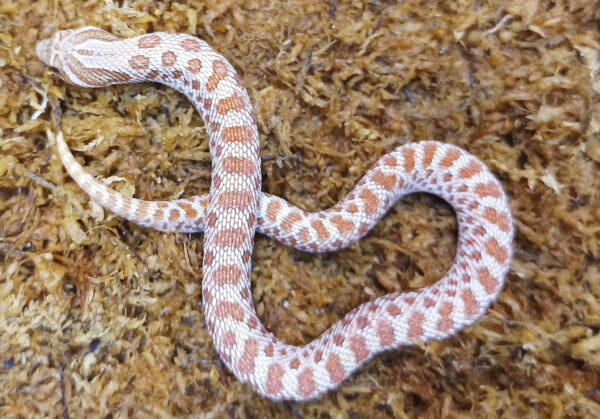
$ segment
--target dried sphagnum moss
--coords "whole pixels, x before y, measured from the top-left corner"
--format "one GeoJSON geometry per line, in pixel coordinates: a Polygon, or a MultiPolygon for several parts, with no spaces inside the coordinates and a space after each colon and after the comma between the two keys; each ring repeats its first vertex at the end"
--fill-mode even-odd
{"type": "MultiPolygon", "coordinates": [[[[481,0],[449,2],[377,1],[213,2],[94,1],[6,0],[0,3],[0,410],[2,416],[125,417],[204,415],[211,417],[599,417],[600,319],[600,133],[598,8],[595,1],[481,0]],[[96,207],[65,173],[48,138],[60,129],[89,171],[124,193],[148,199],[166,199],[208,191],[210,164],[203,124],[191,106],[180,94],[158,85],[144,84],[89,90],[65,85],[34,56],[34,43],[55,30],[92,24],[124,37],[159,30],[195,33],[225,55],[241,73],[255,107],[262,144],[264,189],[308,210],[325,209],[344,197],[376,159],[399,144],[432,138],[461,146],[482,158],[507,188],[516,222],[515,258],[505,289],[486,317],[451,340],[396,350],[375,358],[336,390],[313,402],[297,405],[268,402],[234,379],[217,359],[200,308],[202,235],[165,234],[140,228],[96,207]]],[[[348,249],[326,255],[308,255],[258,236],[253,257],[253,296],[260,317],[279,338],[298,345],[310,341],[356,305],[389,291],[415,289],[434,282],[450,267],[455,251],[456,224],[451,208],[434,197],[420,195],[402,199],[368,237],[348,249]]]]}

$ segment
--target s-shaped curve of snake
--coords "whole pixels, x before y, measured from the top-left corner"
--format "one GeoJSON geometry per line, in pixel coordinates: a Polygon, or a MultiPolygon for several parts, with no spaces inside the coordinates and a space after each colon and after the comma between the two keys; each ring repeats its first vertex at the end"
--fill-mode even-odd
{"type": "Polygon", "coordinates": [[[67,82],[84,87],[101,87],[113,84],[152,81],[163,83],[183,93],[195,105],[206,125],[212,162],[212,179],[209,195],[171,201],[144,201],[125,197],[101,184],[82,170],[59,135],[58,151],[68,172],[93,200],[119,215],[141,225],[165,231],[204,232],[203,282],[202,291],[206,322],[217,352],[236,377],[264,396],[281,400],[305,400],[312,399],[335,387],[372,356],[382,351],[431,339],[441,340],[453,335],[482,316],[501,291],[512,255],[513,223],[506,196],[499,182],[478,159],[456,147],[432,141],[414,143],[399,147],[379,160],[348,195],[331,209],[316,213],[308,213],[279,198],[261,192],[260,152],[258,134],[248,94],[232,66],[203,41],[187,34],[153,33],[127,39],[118,38],[98,28],[86,27],[74,30],[64,30],[37,44],[36,53],[48,65],[54,67],[67,82]],[[446,276],[434,284],[416,292],[392,293],[359,306],[309,344],[300,347],[284,344],[266,330],[256,315],[251,294],[250,269],[255,230],[305,251],[324,252],[347,246],[364,236],[399,198],[414,191],[432,193],[448,201],[455,210],[459,225],[458,246],[455,261],[446,276]]]}

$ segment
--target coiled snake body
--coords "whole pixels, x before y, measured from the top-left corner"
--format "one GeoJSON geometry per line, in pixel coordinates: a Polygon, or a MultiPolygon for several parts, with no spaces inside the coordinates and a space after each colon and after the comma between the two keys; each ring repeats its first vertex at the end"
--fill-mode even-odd
{"type": "Polygon", "coordinates": [[[500,184],[479,160],[458,148],[437,142],[421,142],[402,146],[381,158],[367,173],[352,192],[331,209],[317,213],[308,213],[277,197],[261,193],[261,176],[259,138],[248,94],[232,66],[204,42],[190,35],[167,33],[154,33],[123,40],[92,26],[75,30],[58,31],[51,39],[40,41],[36,47],[37,54],[45,63],[57,69],[66,81],[83,87],[99,87],[120,83],[156,81],[182,92],[195,106],[205,122],[212,159],[212,181],[208,196],[160,202],[145,201],[124,197],[95,180],[76,162],[62,139],[58,143],[59,154],[73,179],[97,202],[120,216],[144,226],[166,231],[195,232],[204,231],[203,300],[206,322],[217,352],[234,374],[261,394],[273,399],[307,400],[335,387],[368,359],[379,352],[417,341],[438,340],[453,335],[482,316],[501,291],[512,255],[513,223],[506,196],[500,184]],[[288,345],[278,340],[264,328],[254,309],[250,286],[251,256],[255,229],[286,244],[311,252],[325,252],[347,246],[361,238],[401,196],[415,192],[427,192],[440,196],[453,206],[459,223],[458,251],[454,263],[445,277],[433,285],[415,292],[389,294],[356,308],[315,340],[302,347],[288,345]]]}

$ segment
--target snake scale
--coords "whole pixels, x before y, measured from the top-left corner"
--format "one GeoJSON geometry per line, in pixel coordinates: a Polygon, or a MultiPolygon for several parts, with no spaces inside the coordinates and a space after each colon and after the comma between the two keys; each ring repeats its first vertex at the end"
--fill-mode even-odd
{"type": "Polygon", "coordinates": [[[209,195],[171,201],[146,201],[125,197],[95,180],[74,159],[63,140],[58,141],[58,151],[69,174],[94,201],[117,214],[140,225],[164,231],[204,232],[203,278],[202,293],[206,323],[218,354],[235,376],[266,397],[279,400],[310,400],[337,386],[362,364],[379,352],[420,341],[440,340],[453,335],[482,316],[501,291],[512,256],[513,222],[506,195],[501,185],[481,161],[455,146],[430,141],[406,144],[381,157],[345,198],[327,211],[308,213],[277,197],[261,192],[261,164],[258,132],[248,94],[234,68],[202,40],[187,34],[153,33],[124,40],[93,26],[73,30],[62,30],[37,44],[36,53],[46,64],[56,69],[66,82],[85,87],[101,87],[114,84],[151,81],[162,83],[183,93],[196,107],[206,125],[212,162],[212,178],[209,195]],[[457,255],[447,275],[434,284],[416,292],[392,293],[359,306],[313,341],[303,346],[291,346],[280,341],[263,326],[254,309],[250,279],[251,259],[255,230],[291,246],[310,252],[332,251],[354,243],[367,233],[396,201],[404,195],[415,192],[425,192],[437,195],[450,203],[456,212],[459,228],[457,255]]]}

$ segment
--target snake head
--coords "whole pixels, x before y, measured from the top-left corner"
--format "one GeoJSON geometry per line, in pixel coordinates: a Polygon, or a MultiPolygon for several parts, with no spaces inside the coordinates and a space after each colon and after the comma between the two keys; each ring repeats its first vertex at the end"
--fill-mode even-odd
{"type": "Polygon", "coordinates": [[[66,82],[85,87],[98,87],[125,81],[123,76],[116,75],[109,71],[101,71],[89,60],[97,56],[97,49],[109,42],[113,42],[120,39],[109,33],[96,27],[89,26],[72,30],[71,29],[58,31],[50,38],[39,41],[36,45],[36,53],[43,62],[57,71],[66,82]]]}
{"type": "Polygon", "coordinates": [[[70,45],[65,40],[69,39],[71,34],[73,33],[73,30],[63,30],[57,32],[50,38],[39,41],[36,45],[35,49],[38,56],[46,65],[57,68],[61,66],[60,57],[60,53],[62,50],[69,49],[70,45]]]}
{"type": "Polygon", "coordinates": [[[69,76],[68,72],[64,70],[65,59],[66,55],[71,54],[74,46],[73,39],[73,35],[76,31],[71,29],[58,31],[50,38],[39,41],[35,47],[37,56],[47,65],[51,67],[60,74],[65,81],[72,83],[74,83],[69,76]]]}

